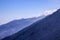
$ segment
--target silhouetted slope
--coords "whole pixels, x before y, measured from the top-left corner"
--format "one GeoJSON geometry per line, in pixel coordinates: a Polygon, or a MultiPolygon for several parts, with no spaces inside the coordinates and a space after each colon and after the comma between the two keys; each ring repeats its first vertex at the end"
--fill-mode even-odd
{"type": "Polygon", "coordinates": [[[60,40],[60,9],[58,10],[51,15],[47,16],[45,19],[41,20],[40,20],[36,22],[30,26],[15,34],[5,38],[2,40],[60,40]]]}
{"type": "Polygon", "coordinates": [[[0,26],[0,39],[13,34],[17,32],[30,25],[33,23],[34,23],[34,21],[38,18],[28,18],[26,19],[14,20],[6,24],[0,26]]]}
{"type": "Polygon", "coordinates": [[[27,27],[33,23],[40,19],[40,20],[44,18],[46,16],[43,15],[39,17],[37,17],[29,18],[17,20],[14,20],[6,24],[0,26],[0,39],[1,39],[8,36],[12,35],[21,30],[25,28],[26,27],[27,27]]]}

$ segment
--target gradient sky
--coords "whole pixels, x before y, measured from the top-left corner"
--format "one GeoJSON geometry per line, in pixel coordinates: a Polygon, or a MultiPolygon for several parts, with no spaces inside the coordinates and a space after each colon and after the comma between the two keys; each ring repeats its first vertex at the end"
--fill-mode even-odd
{"type": "Polygon", "coordinates": [[[60,0],[0,0],[0,24],[3,24],[9,21],[16,19],[24,18],[35,17],[39,16],[44,13],[44,11],[48,10],[52,10],[60,8],[60,0]]]}

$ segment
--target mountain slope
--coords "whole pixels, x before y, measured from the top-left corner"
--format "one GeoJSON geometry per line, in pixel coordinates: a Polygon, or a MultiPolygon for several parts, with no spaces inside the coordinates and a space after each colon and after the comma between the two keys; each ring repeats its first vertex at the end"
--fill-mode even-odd
{"type": "Polygon", "coordinates": [[[60,9],[58,10],[51,15],[48,16],[42,20],[40,20],[38,21],[26,28],[13,35],[10,36],[3,39],[1,40],[60,40],[60,9]]]}
{"type": "Polygon", "coordinates": [[[0,39],[1,39],[5,37],[13,34],[21,30],[30,25],[39,19],[41,19],[45,16],[39,16],[41,17],[38,17],[34,18],[36,17],[32,18],[22,19],[18,20],[14,20],[6,24],[0,26],[0,39]]]}
{"type": "Polygon", "coordinates": [[[20,30],[21,30],[25,27],[28,26],[34,22],[34,20],[38,19],[36,18],[29,18],[27,19],[15,20],[8,23],[0,26],[0,39],[5,37],[6,36],[13,34],[20,30]]]}

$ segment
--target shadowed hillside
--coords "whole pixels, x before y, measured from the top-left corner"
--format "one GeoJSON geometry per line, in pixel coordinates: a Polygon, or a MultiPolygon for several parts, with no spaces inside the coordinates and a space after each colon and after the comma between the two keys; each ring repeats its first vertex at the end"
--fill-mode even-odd
{"type": "Polygon", "coordinates": [[[0,39],[5,38],[3,37],[9,36],[25,28],[26,27],[27,27],[38,20],[44,18],[46,16],[41,16],[39,17],[27,18],[26,19],[14,20],[6,24],[0,26],[0,39]]]}
{"type": "Polygon", "coordinates": [[[42,20],[40,20],[38,21],[26,28],[13,35],[10,36],[3,39],[1,40],[60,40],[60,9],[59,9],[51,15],[48,16],[42,20]]]}

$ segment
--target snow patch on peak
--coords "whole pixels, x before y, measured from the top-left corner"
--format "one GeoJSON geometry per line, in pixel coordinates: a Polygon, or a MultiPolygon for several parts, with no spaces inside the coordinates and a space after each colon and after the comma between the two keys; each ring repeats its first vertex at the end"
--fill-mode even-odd
{"type": "Polygon", "coordinates": [[[54,14],[52,13],[54,12],[58,9],[55,9],[51,10],[45,10],[43,14],[43,15],[47,16],[48,15],[54,14]]]}

